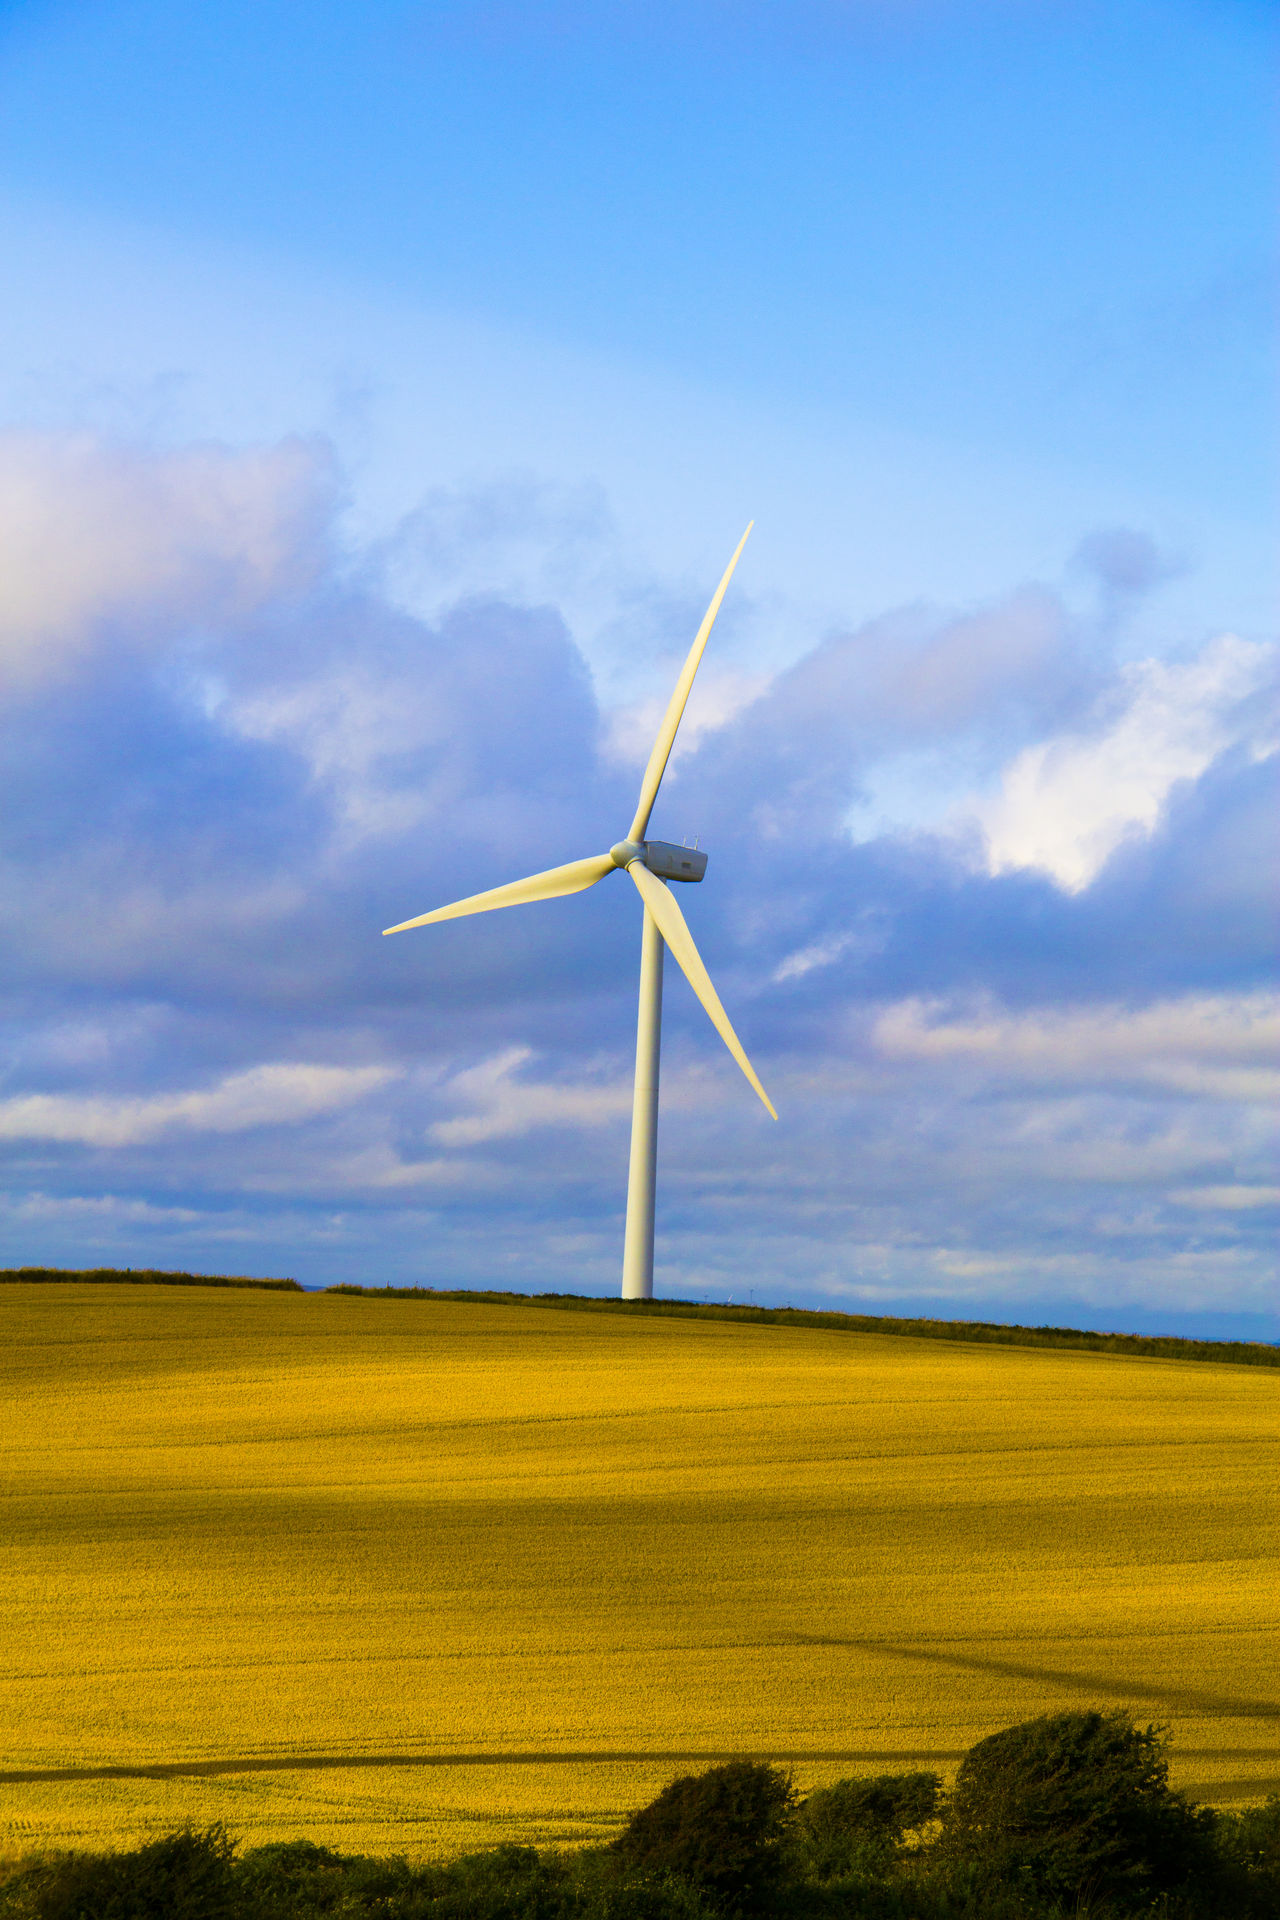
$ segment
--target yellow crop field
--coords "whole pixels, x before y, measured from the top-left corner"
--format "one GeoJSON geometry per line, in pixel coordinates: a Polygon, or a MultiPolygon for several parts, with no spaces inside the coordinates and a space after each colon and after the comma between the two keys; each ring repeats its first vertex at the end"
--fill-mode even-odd
{"type": "Polygon", "coordinates": [[[734,1753],[775,1757],[805,1786],[861,1770],[953,1763],[982,1734],[1038,1712],[1116,1704],[1172,1726],[1177,1780],[1204,1798],[1256,1797],[1279,1788],[1277,1448],[1280,1374],[1246,1367],[493,1305],[137,1286],[0,1287],[3,1329],[2,1848],[120,1842],[184,1821],[223,1819],[249,1842],[300,1834],[348,1848],[424,1854],[504,1838],[598,1837],[674,1774],[734,1753]]]}

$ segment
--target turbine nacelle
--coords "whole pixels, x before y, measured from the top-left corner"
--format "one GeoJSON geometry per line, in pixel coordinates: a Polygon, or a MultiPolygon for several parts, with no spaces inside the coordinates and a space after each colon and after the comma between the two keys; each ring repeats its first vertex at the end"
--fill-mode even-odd
{"type": "Polygon", "coordinates": [[[697,849],[658,841],[625,840],[615,844],[610,850],[609,857],[615,867],[626,870],[638,862],[660,879],[692,883],[704,879],[707,863],[707,854],[697,849]]]}

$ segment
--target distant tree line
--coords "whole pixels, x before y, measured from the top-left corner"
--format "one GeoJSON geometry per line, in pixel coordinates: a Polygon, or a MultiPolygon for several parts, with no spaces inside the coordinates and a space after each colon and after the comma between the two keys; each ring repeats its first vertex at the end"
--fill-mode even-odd
{"type": "Polygon", "coordinates": [[[100,1268],[85,1270],[48,1269],[40,1266],[0,1270],[0,1283],[56,1283],[157,1285],[176,1286],[238,1288],[300,1292],[305,1291],[295,1279],[204,1275],[178,1271],[100,1268]]]}
{"type": "Polygon", "coordinates": [[[1280,1913],[1280,1797],[1231,1813],[1195,1805],[1168,1786],[1167,1735],[1120,1712],[1087,1711],[1042,1717],[994,1734],[969,1751],[948,1794],[935,1773],[918,1771],[847,1779],[800,1798],[785,1772],[760,1762],[736,1761],[676,1780],[633,1816],[612,1844],[567,1852],[506,1845],[433,1866],[341,1853],[301,1840],[239,1851],[221,1827],[175,1832],[128,1853],[58,1853],[13,1864],[0,1890],[3,1920],[354,1920],[764,1920],[1135,1920],[1276,1920],[1280,1913]]]}

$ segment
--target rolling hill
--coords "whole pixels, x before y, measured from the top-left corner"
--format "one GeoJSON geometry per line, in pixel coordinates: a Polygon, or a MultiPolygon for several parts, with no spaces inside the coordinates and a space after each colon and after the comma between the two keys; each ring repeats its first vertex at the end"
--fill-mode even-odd
{"type": "Polygon", "coordinates": [[[790,1763],[801,1786],[865,1769],[952,1764],[983,1733],[1045,1710],[1118,1704],[1173,1728],[1176,1783],[1217,1800],[1280,1790],[1276,1449],[1280,1380],[1272,1369],[773,1325],[546,1310],[520,1305],[143,1285],[7,1285],[1,1297],[6,1545],[2,1573],[3,1849],[50,1843],[108,1844],[181,1823],[221,1819],[251,1841],[302,1834],[346,1848],[422,1853],[503,1838],[596,1838],[675,1773],[739,1753],[790,1763]]]}

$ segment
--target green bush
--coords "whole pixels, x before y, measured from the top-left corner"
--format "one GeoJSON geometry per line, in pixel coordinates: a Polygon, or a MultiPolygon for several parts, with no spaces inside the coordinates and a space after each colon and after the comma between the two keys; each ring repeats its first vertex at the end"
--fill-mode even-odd
{"type": "Polygon", "coordinates": [[[188,1829],[164,1836],[134,1851],[115,1854],[63,1854],[29,1869],[5,1888],[2,1912],[28,1920],[237,1920],[240,1908],[235,1896],[232,1843],[220,1824],[201,1832],[188,1829]]]}
{"type": "Polygon", "coordinates": [[[562,1891],[565,1871],[557,1856],[544,1856],[532,1847],[506,1845],[461,1857],[432,1877],[433,1884],[420,1886],[417,1901],[402,1898],[401,1904],[392,1908],[398,1919],[417,1920],[418,1914],[436,1920],[560,1920],[564,1910],[562,1891]]]}
{"type": "Polygon", "coordinates": [[[1021,1886],[1037,1896],[1070,1900],[1105,1900],[1127,1910],[1149,1904],[1159,1893],[1185,1887],[1211,1873],[1214,1818],[1167,1787],[1167,1735],[1152,1726],[1140,1730],[1126,1713],[1093,1711],[1044,1716],[1002,1731],[978,1743],[961,1763],[938,1845],[941,1857],[971,1862],[992,1882],[1021,1886]]]}
{"type": "Polygon", "coordinates": [[[319,1916],[343,1916],[375,1912],[382,1914],[414,1911],[413,1902],[420,1897],[431,1870],[413,1869],[402,1859],[347,1856],[303,1840],[261,1846],[245,1853],[236,1868],[236,1913],[248,1920],[319,1920],[319,1916]]]}
{"type": "Polygon", "coordinates": [[[791,1862],[802,1877],[825,1882],[855,1874],[874,1874],[886,1868],[908,1832],[922,1829],[937,1816],[941,1780],[932,1771],[845,1779],[809,1795],[798,1808],[790,1850],[791,1862]]]}
{"type": "Polygon", "coordinates": [[[788,1776],[766,1764],[737,1761],[673,1781],[655,1800],[635,1814],[613,1847],[621,1856],[651,1873],[681,1876],[726,1916],[747,1915],[767,1910],[784,1868],[783,1845],[790,1823],[794,1797],[788,1776]]]}
{"type": "Polygon", "coordinates": [[[1258,1916],[1260,1920],[1275,1920],[1280,1914],[1280,1796],[1272,1796],[1264,1804],[1215,1814],[1214,1841],[1226,1898],[1223,1904],[1233,1920],[1244,1920],[1244,1916],[1258,1916]]]}
{"type": "Polygon", "coordinates": [[[565,1879],[562,1892],[564,1920],[717,1920],[713,1908],[696,1888],[680,1876],[641,1867],[610,1849],[592,1848],[564,1855],[565,1879]]]}

